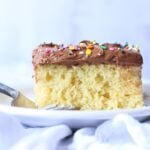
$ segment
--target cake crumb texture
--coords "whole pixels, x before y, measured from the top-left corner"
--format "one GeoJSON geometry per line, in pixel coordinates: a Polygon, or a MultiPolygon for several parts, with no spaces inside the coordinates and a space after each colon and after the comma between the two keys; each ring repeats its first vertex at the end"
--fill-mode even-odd
{"type": "Polygon", "coordinates": [[[124,66],[108,64],[88,65],[85,64],[80,66],[76,66],[68,67],[64,65],[58,65],[54,64],[48,65],[38,65],[35,69],[35,75],[36,80],[35,89],[35,101],[38,107],[42,107],[53,104],[57,104],[60,106],[71,106],[83,110],[102,110],[106,109],[108,110],[112,109],[125,108],[134,108],[141,107],[143,104],[142,88],[141,75],[141,66],[124,66]]]}

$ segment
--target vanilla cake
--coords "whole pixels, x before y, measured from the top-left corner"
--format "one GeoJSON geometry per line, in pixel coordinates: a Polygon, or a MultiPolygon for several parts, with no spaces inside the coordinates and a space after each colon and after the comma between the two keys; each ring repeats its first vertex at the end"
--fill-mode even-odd
{"type": "Polygon", "coordinates": [[[76,45],[71,45],[65,46],[52,43],[47,44],[45,43],[37,47],[33,52],[32,56],[35,74],[35,102],[39,108],[44,107],[48,105],[67,106],[77,109],[82,110],[104,110],[130,108],[135,108],[143,106],[142,84],[141,77],[141,73],[143,60],[138,47],[132,45],[132,46],[127,43],[123,45],[116,43],[105,43],[101,44],[94,41],[85,40],[76,45]]]}

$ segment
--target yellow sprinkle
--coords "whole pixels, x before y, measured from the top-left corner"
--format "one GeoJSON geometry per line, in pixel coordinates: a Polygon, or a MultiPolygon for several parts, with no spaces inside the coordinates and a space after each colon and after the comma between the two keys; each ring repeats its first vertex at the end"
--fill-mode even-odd
{"type": "Polygon", "coordinates": [[[73,46],[69,46],[69,50],[74,50],[76,48],[73,46]]]}
{"type": "Polygon", "coordinates": [[[91,55],[92,52],[91,49],[86,49],[86,55],[91,55]]]}

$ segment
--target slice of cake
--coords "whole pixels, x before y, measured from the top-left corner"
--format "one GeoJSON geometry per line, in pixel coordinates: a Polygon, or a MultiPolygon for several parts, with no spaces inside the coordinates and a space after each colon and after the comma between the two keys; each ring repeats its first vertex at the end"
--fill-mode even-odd
{"type": "Polygon", "coordinates": [[[141,79],[141,71],[143,60],[138,47],[134,46],[129,46],[127,42],[125,45],[115,43],[113,44],[109,43],[101,44],[85,40],[76,45],[71,45],[64,47],[63,45],[59,45],[51,43],[47,44],[43,44],[36,48],[33,52],[33,62],[35,73],[36,84],[35,85],[35,101],[38,107],[43,107],[49,105],[57,104],[59,106],[68,106],[79,109],[86,110],[100,110],[107,109],[130,108],[135,108],[143,106],[142,84],[141,79]]]}

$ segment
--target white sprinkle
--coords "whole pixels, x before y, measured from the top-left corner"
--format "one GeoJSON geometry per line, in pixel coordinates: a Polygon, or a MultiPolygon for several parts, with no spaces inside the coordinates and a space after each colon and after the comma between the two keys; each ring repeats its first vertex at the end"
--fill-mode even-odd
{"type": "Polygon", "coordinates": [[[128,48],[128,50],[132,50],[133,49],[133,45],[129,45],[128,48]]]}
{"type": "Polygon", "coordinates": [[[79,54],[84,54],[84,52],[82,51],[80,51],[79,54]]]}
{"type": "Polygon", "coordinates": [[[80,43],[79,46],[82,47],[86,47],[86,44],[84,43],[80,43]]]}
{"type": "Polygon", "coordinates": [[[134,52],[139,52],[139,45],[135,45],[133,48],[134,52]]]}

